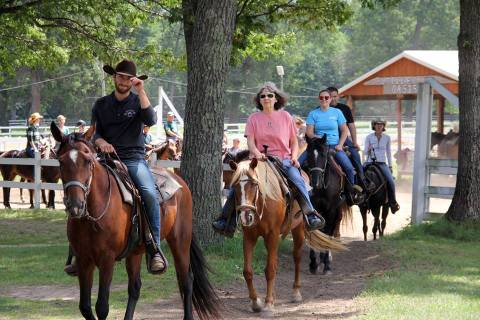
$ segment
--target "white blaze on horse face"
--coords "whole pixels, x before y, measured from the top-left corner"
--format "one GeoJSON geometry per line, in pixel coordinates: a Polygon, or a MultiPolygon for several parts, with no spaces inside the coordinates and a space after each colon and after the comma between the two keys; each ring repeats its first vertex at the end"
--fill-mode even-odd
{"type": "Polygon", "coordinates": [[[315,162],[317,160],[318,156],[318,152],[315,148],[314,152],[314,156],[315,162]]]}
{"type": "Polygon", "coordinates": [[[240,178],[240,183],[241,201],[241,205],[246,204],[246,198],[245,185],[246,185],[248,181],[248,177],[246,175],[242,175],[240,178]]]}
{"type": "Polygon", "coordinates": [[[76,165],[76,162],[78,158],[78,151],[74,149],[70,151],[69,154],[70,159],[72,160],[75,165],[76,165]]]}

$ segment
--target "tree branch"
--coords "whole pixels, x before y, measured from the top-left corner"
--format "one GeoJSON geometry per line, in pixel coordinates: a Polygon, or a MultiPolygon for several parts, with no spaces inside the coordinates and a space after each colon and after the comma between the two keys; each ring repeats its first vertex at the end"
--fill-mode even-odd
{"type": "Polygon", "coordinates": [[[49,0],[31,0],[21,4],[13,5],[13,1],[9,1],[3,4],[0,8],[0,15],[2,14],[15,13],[19,11],[23,10],[29,7],[39,4],[49,0]]]}

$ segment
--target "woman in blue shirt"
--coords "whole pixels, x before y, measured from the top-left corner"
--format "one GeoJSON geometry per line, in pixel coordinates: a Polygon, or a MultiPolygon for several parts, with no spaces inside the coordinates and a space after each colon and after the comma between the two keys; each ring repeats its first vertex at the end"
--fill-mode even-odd
{"type": "Polygon", "coordinates": [[[349,183],[347,183],[347,189],[351,194],[353,191],[352,199],[354,203],[358,204],[361,200],[361,194],[363,191],[361,187],[355,184],[355,173],[354,168],[349,158],[343,150],[343,147],[348,135],[348,129],[345,118],[341,110],[329,107],[331,100],[330,92],[326,89],[319,91],[319,107],[310,112],[305,123],[307,124],[306,135],[310,138],[317,136],[322,137],[326,134],[328,146],[336,151],[335,158],[345,172],[349,183]]]}

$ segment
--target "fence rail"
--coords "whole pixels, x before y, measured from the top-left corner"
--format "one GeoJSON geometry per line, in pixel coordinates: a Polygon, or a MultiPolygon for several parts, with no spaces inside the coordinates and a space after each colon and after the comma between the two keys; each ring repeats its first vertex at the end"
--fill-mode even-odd
{"type": "MultiPolygon", "coordinates": [[[[36,152],[34,158],[0,158],[0,165],[27,165],[34,166],[34,181],[30,182],[4,181],[0,181],[0,188],[6,187],[9,188],[15,188],[32,189],[34,192],[34,198],[33,200],[34,208],[40,208],[40,200],[41,190],[63,190],[63,183],[46,183],[41,181],[41,166],[59,166],[59,161],[54,159],[41,159],[40,153],[36,152]]],[[[181,161],[164,160],[154,160],[149,161],[150,165],[157,165],[166,168],[180,168],[181,164],[181,161]]],[[[223,164],[223,171],[230,171],[231,169],[228,164],[223,164]]]]}

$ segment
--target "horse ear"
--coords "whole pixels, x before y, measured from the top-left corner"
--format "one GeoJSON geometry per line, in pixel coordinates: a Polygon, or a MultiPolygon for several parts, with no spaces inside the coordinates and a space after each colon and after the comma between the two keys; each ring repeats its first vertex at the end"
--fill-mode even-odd
{"type": "Polygon", "coordinates": [[[50,127],[51,132],[53,136],[56,141],[61,142],[63,141],[64,135],[62,131],[58,128],[54,121],[52,121],[50,127]]]}
{"type": "Polygon", "coordinates": [[[256,165],[257,167],[258,162],[257,158],[253,158],[250,163],[250,167],[251,169],[255,169],[256,165]]]}
{"type": "Polygon", "coordinates": [[[326,143],[327,137],[325,133],[320,140],[321,143],[324,144],[326,143]]]}
{"type": "Polygon", "coordinates": [[[234,171],[236,171],[238,166],[236,162],[232,160],[229,161],[230,168],[234,171]]]}
{"type": "Polygon", "coordinates": [[[85,132],[84,136],[87,141],[90,141],[95,131],[95,127],[96,127],[95,123],[92,125],[91,125],[87,131],[88,132],[85,132]]]}

